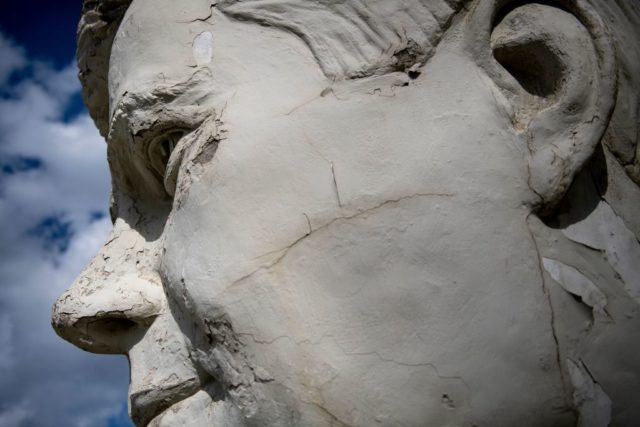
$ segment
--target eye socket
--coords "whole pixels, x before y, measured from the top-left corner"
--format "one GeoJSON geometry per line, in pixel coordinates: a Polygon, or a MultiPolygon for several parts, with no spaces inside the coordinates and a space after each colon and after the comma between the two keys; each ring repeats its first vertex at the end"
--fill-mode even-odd
{"type": "Polygon", "coordinates": [[[157,176],[160,182],[162,183],[165,177],[167,167],[172,154],[178,143],[189,131],[185,129],[172,129],[156,137],[149,143],[147,153],[149,164],[152,170],[157,176]]]}

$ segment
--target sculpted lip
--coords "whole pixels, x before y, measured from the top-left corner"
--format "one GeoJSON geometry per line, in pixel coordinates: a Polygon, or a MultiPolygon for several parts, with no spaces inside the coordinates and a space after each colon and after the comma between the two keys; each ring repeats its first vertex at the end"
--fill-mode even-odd
{"type": "Polygon", "coordinates": [[[142,390],[137,392],[131,393],[130,397],[131,409],[131,417],[136,426],[147,426],[152,419],[173,405],[195,394],[202,388],[199,379],[192,379],[185,382],[165,387],[142,390]]]}

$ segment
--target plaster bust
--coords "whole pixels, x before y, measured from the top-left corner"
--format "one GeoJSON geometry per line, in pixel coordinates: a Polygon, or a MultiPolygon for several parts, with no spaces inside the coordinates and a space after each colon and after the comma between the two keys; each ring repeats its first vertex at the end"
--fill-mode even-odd
{"type": "Polygon", "coordinates": [[[131,366],[130,413],[136,425],[169,426],[584,426],[637,425],[640,421],[639,301],[640,170],[637,153],[640,6],[630,0],[564,0],[537,2],[498,0],[222,0],[85,0],[79,30],[78,57],[86,104],[106,141],[113,180],[112,211],[114,230],[100,252],[53,308],[53,326],[59,335],[88,352],[128,355],[131,366]]]}

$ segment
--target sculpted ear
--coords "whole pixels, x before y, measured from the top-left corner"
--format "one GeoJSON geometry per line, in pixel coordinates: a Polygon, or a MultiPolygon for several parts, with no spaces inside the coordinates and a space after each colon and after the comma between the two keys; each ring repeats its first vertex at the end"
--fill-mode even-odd
{"type": "Polygon", "coordinates": [[[586,1],[574,0],[531,2],[500,0],[479,0],[471,14],[465,42],[477,61],[504,91],[513,106],[513,125],[529,148],[530,188],[540,196],[542,206],[552,205],[562,197],[578,171],[590,157],[606,130],[614,105],[617,77],[613,46],[601,18],[586,1]]]}

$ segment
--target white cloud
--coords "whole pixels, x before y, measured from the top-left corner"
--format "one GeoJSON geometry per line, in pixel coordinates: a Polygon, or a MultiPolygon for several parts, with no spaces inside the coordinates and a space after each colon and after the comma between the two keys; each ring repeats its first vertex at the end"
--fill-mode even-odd
{"type": "Polygon", "coordinates": [[[110,181],[105,154],[106,146],[86,112],[66,122],[62,119],[67,105],[80,89],[74,64],[59,70],[26,60],[23,49],[12,44],[0,33],[0,91],[5,94],[0,100],[0,223],[2,227],[0,252],[0,426],[41,427],[104,427],[109,417],[118,415],[126,398],[128,368],[125,357],[94,356],[76,349],[56,336],[50,324],[51,305],[71,282],[102,244],[111,227],[107,212],[110,181]],[[10,88],[6,86],[10,74],[28,68],[31,75],[10,88]]]}
{"type": "Polygon", "coordinates": [[[0,86],[5,84],[13,73],[22,69],[28,64],[23,49],[17,46],[0,32],[0,58],[3,58],[0,62],[0,86]]]}
{"type": "Polygon", "coordinates": [[[18,427],[23,425],[25,421],[26,421],[34,415],[29,405],[24,402],[0,412],[0,426],[7,427],[18,427]]]}

